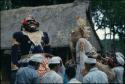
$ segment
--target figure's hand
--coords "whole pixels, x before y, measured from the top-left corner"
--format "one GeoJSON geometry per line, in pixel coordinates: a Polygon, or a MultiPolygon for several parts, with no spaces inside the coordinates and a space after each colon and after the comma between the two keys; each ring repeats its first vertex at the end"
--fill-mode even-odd
{"type": "Polygon", "coordinates": [[[16,41],[16,39],[12,38],[12,46],[16,44],[17,45],[19,45],[19,42],[16,41]]]}
{"type": "Polygon", "coordinates": [[[84,49],[84,43],[82,42],[80,42],[80,51],[83,51],[84,49]]]}
{"type": "Polygon", "coordinates": [[[48,59],[46,59],[42,62],[44,63],[41,63],[37,71],[39,76],[43,76],[49,69],[48,64],[48,59]]]}
{"type": "Polygon", "coordinates": [[[17,65],[16,65],[12,63],[11,64],[11,70],[15,70],[18,69],[17,65]]]}

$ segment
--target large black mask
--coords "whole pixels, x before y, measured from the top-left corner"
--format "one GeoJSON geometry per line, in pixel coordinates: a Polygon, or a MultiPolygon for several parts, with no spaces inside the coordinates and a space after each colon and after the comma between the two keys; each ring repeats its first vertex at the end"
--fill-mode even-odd
{"type": "Polygon", "coordinates": [[[35,19],[31,16],[27,16],[29,17],[25,17],[27,18],[22,21],[22,26],[25,31],[32,32],[38,31],[39,23],[35,21],[35,19]]]}

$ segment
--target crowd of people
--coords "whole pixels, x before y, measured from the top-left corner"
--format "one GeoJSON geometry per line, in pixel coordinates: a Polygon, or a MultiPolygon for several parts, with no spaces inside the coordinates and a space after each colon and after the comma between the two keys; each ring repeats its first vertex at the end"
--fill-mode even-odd
{"type": "Polygon", "coordinates": [[[16,31],[13,35],[11,63],[11,84],[34,84],[55,83],[62,83],[66,84],[71,83],[80,83],[78,84],[85,83],[118,83],[123,84],[124,62],[124,55],[120,52],[116,52],[113,54],[109,54],[106,56],[101,56],[87,39],[89,38],[90,34],[89,26],[86,26],[86,22],[81,17],[77,17],[77,21],[78,27],[75,31],[72,32],[73,35],[77,29],[79,33],[80,31],[80,35],[74,39],[77,39],[75,45],[74,50],[75,48],[75,55],[74,59],[76,65],[75,65],[70,62],[63,64],[63,60],[58,56],[55,56],[51,54],[51,47],[49,43],[49,38],[47,32],[40,31],[38,28],[40,24],[35,20],[33,16],[29,15],[29,16],[25,18],[22,22],[22,24],[21,31],[17,32],[16,31]]]}

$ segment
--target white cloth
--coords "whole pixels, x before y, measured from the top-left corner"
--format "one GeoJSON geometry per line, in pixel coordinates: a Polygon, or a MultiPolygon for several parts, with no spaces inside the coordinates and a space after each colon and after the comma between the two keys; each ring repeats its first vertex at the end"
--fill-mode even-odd
{"type": "MultiPolygon", "coordinates": [[[[80,62],[81,63],[77,64],[76,73],[76,79],[80,81],[81,83],[83,78],[83,77],[81,73],[82,69],[86,66],[84,66],[85,59],[87,59],[87,55],[86,57],[85,53],[81,52],[79,52],[80,54],[80,62]]],[[[77,52],[77,54],[78,54],[78,53],[77,52]]]]}
{"type": "Polygon", "coordinates": [[[31,56],[29,60],[32,61],[42,63],[45,58],[42,54],[36,54],[32,56],[31,56]]]}
{"type": "Polygon", "coordinates": [[[60,59],[57,57],[51,57],[53,58],[49,59],[48,63],[51,64],[60,64],[60,59]]]}
{"type": "Polygon", "coordinates": [[[65,70],[65,68],[61,58],[59,56],[55,56],[55,58],[54,56],[52,60],[51,58],[51,62],[54,63],[62,62],[62,65],[59,69],[57,73],[63,78],[64,78],[65,70]],[[57,61],[52,62],[53,59],[57,61]]]}
{"type": "Polygon", "coordinates": [[[74,78],[73,78],[67,83],[73,83],[73,84],[77,83],[82,84],[81,82],[74,78]]]}
{"type": "Polygon", "coordinates": [[[82,52],[90,52],[93,48],[91,44],[88,40],[84,38],[81,38],[77,41],[76,46],[76,52],[79,52],[80,50],[80,42],[83,42],[84,44],[84,48],[82,52]]]}
{"type": "Polygon", "coordinates": [[[81,75],[81,72],[84,67],[84,63],[87,58],[88,57],[84,54],[87,52],[90,52],[92,48],[92,44],[91,46],[90,42],[83,38],[80,38],[77,43],[76,46],[76,59],[79,59],[77,61],[80,63],[77,63],[76,75],[76,79],[80,81],[81,83],[83,79],[82,73],[81,75]],[[84,46],[84,47],[83,51],[80,51],[80,42],[83,42],[84,46]]]}
{"type": "Polygon", "coordinates": [[[124,59],[124,57],[122,53],[118,52],[114,53],[116,54],[116,58],[118,62],[120,65],[124,65],[125,64],[124,59]]]}
{"type": "Polygon", "coordinates": [[[90,64],[96,64],[96,59],[94,58],[87,58],[85,61],[85,63],[90,64]]]}
{"type": "Polygon", "coordinates": [[[58,75],[55,71],[51,70],[47,72],[43,75],[42,79],[42,83],[46,83],[44,84],[51,83],[59,83],[63,84],[63,79],[59,74],[58,75]]]}
{"type": "Polygon", "coordinates": [[[90,72],[89,70],[88,74],[85,75],[83,79],[83,83],[108,83],[108,79],[106,74],[103,72],[99,70],[97,70],[99,69],[95,67],[95,68],[90,69],[90,72]]]}
{"type": "Polygon", "coordinates": [[[116,52],[116,54],[115,52],[116,56],[120,56],[124,59],[125,59],[124,55],[120,52],[116,52]]]}
{"type": "Polygon", "coordinates": [[[24,35],[27,35],[29,39],[33,42],[34,45],[38,45],[42,46],[41,43],[43,43],[43,39],[42,41],[41,38],[44,37],[44,35],[42,31],[38,31],[33,33],[25,32],[27,31],[22,31],[24,35]]]}
{"type": "Polygon", "coordinates": [[[57,73],[63,78],[64,78],[65,70],[65,68],[63,64],[62,65],[57,73]]]}
{"type": "Polygon", "coordinates": [[[115,77],[112,83],[114,83],[119,84],[117,83],[122,84],[123,84],[123,76],[124,68],[121,66],[117,66],[119,67],[115,67],[112,69],[115,75],[115,77]]]}

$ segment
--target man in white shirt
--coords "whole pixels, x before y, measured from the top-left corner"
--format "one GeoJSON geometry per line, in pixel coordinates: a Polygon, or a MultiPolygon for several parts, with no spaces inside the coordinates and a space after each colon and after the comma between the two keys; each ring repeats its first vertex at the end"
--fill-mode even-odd
{"type": "Polygon", "coordinates": [[[98,69],[96,66],[96,59],[92,58],[93,57],[89,58],[89,56],[85,61],[85,70],[87,70],[87,74],[83,77],[83,83],[108,83],[108,79],[106,74],[98,69]]]}
{"type": "Polygon", "coordinates": [[[44,55],[40,54],[36,54],[32,56],[29,58],[29,63],[27,67],[23,67],[19,68],[19,70],[17,72],[16,77],[15,84],[40,84],[40,78],[38,74],[37,69],[39,68],[40,64],[42,64],[45,58],[44,55]]]}
{"type": "Polygon", "coordinates": [[[115,58],[117,66],[112,69],[115,75],[115,76],[112,83],[118,83],[123,84],[123,78],[124,66],[123,68],[124,64],[124,57],[122,53],[118,52],[115,53],[116,57],[116,60],[115,58]]]}
{"type": "Polygon", "coordinates": [[[42,78],[42,83],[47,83],[45,84],[50,83],[63,83],[63,78],[57,73],[60,67],[60,61],[61,60],[57,59],[57,57],[53,57],[48,61],[50,70],[45,73],[42,78]]]}

